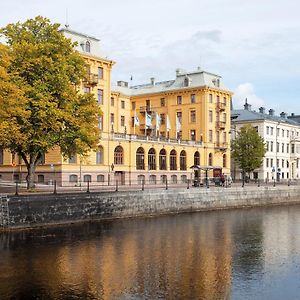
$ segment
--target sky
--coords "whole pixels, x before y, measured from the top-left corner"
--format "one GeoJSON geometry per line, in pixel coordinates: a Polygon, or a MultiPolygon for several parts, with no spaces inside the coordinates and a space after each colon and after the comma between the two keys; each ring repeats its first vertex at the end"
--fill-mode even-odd
{"type": "Polygon", "coordinates": [[[276,114],[283,112],[300,114],[299,96],[300,92],[300,0],[253,0],[249,1],[237,0],[99,0],[88,0],[82,1],[72,0],[0,0],[0,27],[40,15],[47,17],[52,21],[64,25],[67,19],[71,29],[100,38],[102,50],[108,58],[116,61],[113,71],[113,81],[122,80],[129,81],[132,75],[132,85],[150,82],[152,76],[158,81],[175,79],[175,70],[179,68],[191,71],[199,68],[222,76],[226,87],[234,93],[233,104],[235,109],[242,108],[246,97],[254,110],[263,105],[267,109],[274,108],[276,114]]]}

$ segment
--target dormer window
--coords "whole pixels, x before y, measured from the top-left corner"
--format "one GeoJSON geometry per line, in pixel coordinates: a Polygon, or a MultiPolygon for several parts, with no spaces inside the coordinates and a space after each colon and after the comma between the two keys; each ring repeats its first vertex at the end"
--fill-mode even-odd
{"type": "Polygon", "coordinates": [[[85,50],[87,50],[85,51],[90,53],[91,49],[91,46],[89,41],[86,41],[85,47],[86,45],[85,49],[86,48],[85,50]]]}
{"type": "Polygon", "coordinates": [[[190,86],[191,80],[187,75],[184,80],[184,86],[186,87],[190,86]]]}

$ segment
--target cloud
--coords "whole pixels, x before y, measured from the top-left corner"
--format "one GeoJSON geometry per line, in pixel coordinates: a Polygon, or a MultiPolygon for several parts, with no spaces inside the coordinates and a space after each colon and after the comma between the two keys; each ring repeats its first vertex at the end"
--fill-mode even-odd
{"type": "Polygon", "coordinates": [[[245,101],[246,97],[247,98],[247,102],[253,106],[251,107],[257,108],[261,106],[264,106],[264,100],[259,97],[255,94],[255,89],[253,85],[254,84],[247,82],[249,83],[245,83],[238,85],[236,89],[234,90],[233,103],[234,108],[240,108],[244,105],[245,101]]]}

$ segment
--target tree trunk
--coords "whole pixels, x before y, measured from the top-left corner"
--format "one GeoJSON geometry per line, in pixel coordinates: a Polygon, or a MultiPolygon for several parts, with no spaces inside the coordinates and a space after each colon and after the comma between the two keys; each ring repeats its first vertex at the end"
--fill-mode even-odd
{"type": "Polygon", "coordinates": [[[31,163],[27,165],[27,174],[26,178],[27,184],[27,189],[31,189],[35,187],[35,183],[34,181],[36,166],[32,161],[31,163]]]}

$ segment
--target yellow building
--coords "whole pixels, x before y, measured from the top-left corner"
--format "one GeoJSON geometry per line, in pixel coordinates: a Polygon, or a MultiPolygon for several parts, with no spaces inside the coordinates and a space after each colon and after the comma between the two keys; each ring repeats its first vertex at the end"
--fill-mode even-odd
{"type": "MultiPolygon", "coordinates": [[[[193,72],[188,72],[178,69],[174,79],[157,83],[153,77],[147,85],[129,86],[127,82],[119,81],[116,86],[111,86],[111,73],[114,62],[104,57],[99,46],[99,39],[65,28],[61,30],[65,36],[77,42],[77,49],[86,60],[88,64],[88,79],[82,83],[82,92],[90,92],[94,94],[102,110],[103,115],[99,123],[101,131],[98,150],[91,152],[88,156],[83,158],[76,155],[64,161],[58,149],[46,153],[44,164],[37,168],[36,181],[49,183],[55,180],[60,184],[65,185],[77,183],[82,181],[101,184],[113,184],[117,179],[120,184],[131,184],[140,183],[144,180],[153,184],[163,183],[167,180],[172,183],[185,182],[193,177],[193,171],[189,167],[196,165],[220,167],[225,174],[230,174],[230,105],[232,93],[224,87],[223,81],[220,76],[204,71],[199,68],[193,72]]],[[[9,153],[0,153],[1,178],[5,180],[17,179],[24,180],[26,175],[26,168],[9,153]]]]}

